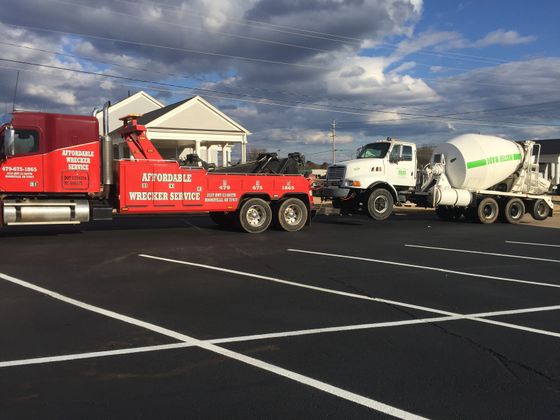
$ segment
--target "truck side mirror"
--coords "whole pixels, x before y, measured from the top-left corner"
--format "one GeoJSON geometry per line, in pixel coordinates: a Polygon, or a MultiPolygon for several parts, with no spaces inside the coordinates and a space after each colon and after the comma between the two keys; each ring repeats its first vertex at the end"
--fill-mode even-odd
{"type": "Polygon", "coordinates": [[[4,149],[3,151],[5,156],[13,156],[15,153],[15,130],[12,128],[14,127],[10,127],[5,129],[4,136],[4,149]]]}

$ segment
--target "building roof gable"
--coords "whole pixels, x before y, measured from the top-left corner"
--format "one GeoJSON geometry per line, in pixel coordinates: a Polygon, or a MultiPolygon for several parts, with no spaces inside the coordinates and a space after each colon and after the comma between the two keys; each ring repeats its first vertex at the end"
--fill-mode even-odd
{"type": "MultiPolygon", "coordinates": [[[[165,107],[162,103],[148,94],[142,91],[140,91],[114,104],[109,107],[109,131],[113,132],[121,127],[122,123],[119,119],[131,113],[140,114],[147,113],[165,107]]],[[[99,111],[96,115],[100,123],[100,131],[102,128],[102,124],[103,112],[99,111]]]]}
{"type": "Polygon", "coordinates": [[[139,118],[138,122],[147,126],[147,128],[154,128],[163,129],[167,128],[197,131],[216,131],[233,132],[246,134],[250,134],[249,131],[220,111],[200,96],[196,96],[148,113],[139,118]]]}

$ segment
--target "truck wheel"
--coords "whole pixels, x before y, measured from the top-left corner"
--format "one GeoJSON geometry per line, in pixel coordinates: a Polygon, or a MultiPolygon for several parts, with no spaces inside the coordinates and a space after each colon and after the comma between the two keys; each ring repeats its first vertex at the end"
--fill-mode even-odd
{"type": "Polygon", "coordinates": [[[495,222],[499,214],[499,208],[498,204],[496,200],[490,197],[486,197],[479,202],[477,211],[478,219],[481,223],[486,224],[490,224],[495,222]]]}
{"type": "Polygon", "coordinates": [[[307,207],[300,199],[294,198],[288,198],[280,202],[276,212],[275,213],[275,225],[284,230],[290,232],[295,232],[300,230],[305,226],[308,215],[307,207]]]}
{"type": "Polygon", "coordinates": [[[542,199],[536,199],[532,204],[531,209],[530,207],[530,212],[532,216],[535,220],[543,220],[550,216],[550,208],[546,202],[542,199]]]}
{"type": "Polygon", "coordinates": [[[232,226],[235,219],[234,213],[228,212],[210,212],[209,215],[212,221],[221,227],[230,227],[232,226]]]}
{"type": "Polygon", "coordinates": [[[501,218],[505,221],[511,224],[516,224],[520,222],[525,213],[525,206],[522,200],[518,198],[510,198],[505,205],[501,210],[501,218]]]}
{"type": "Polygon", "coordinates": [[[394,201],[393,197],[389,191],[383,188],[379,188],[372,191],[368,197],[367,206],[369,216],[375,220],[385,220],[392,214],[394,201]]]}
{"type": "Polygon", "coordinates": [[[266,230],[269,226],[272,220],[272,212],[268,203],[260,198],[250,198],[242,203],[237,215],[240,228],[249,233],[260,233],[266,230]]]}

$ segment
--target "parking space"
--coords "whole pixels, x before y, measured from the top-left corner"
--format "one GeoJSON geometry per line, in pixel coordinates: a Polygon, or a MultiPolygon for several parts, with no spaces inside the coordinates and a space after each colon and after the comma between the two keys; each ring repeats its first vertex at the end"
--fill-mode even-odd
{"type": "Polygon", "coordinates": [[[488,226],[464,223],[445,223],[428,214],[411,213],[379,223],[360,217],[317,216],[311,227],[295,234],[273,231],[256,236],[218,229],[205,216],[137,218],[79,228],[12,229],[1,234],[0,309],[2,334],[0,352],[0,409],[9,416],[35,418],[43,406],[52,417],[72,417],[87,410],[91,416],[153,416],[201,418],[311,417],[368,418],[381,416],[442,418],[455,417],[551,418],[560,414],[560,280],[557,230],[500,224],[488,226]]]}

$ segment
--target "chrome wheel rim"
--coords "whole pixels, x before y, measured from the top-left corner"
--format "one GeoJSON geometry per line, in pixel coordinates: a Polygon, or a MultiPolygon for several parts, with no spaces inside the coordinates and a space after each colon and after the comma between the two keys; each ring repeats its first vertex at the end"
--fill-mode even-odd
{"type": "Polygon", "coordinates": [[[542,217],[544,217],[547,213],[547,208],[545,204],[541,202],[541,203],[538,204],[536,210],[538,215],[542,217]]]}
{"type": "Polygon", "coordinates": [[[296,225],[300,223],[302,217],[302,213],[299,207],[295,205],[290,205],[285,208],[283,215],[284,215],[284,220],[288,225],[292,225],[292,226],[296,225]]]}
{"type": "Polygon", "coordinates": [[[494,206],[491,204],[486,204],[483,208],[483,214],[484,218],[488,220],[492,219],[495,215],[495,206],[494,206]]]}
{"type": "Polygon", "coordinates": [[[510,215],[512,219],[516,220],[521,218],[522,217],[522,213],[520,205],[516,204],[514,204],[510,209],[510,215]]]}
{"type": "Polygon", "coordinates": [[[376,212],[379,213],[383,213],[387,211],[388,207],[388,200],[383,196],[379,196],[374,199],[373,206],[376,212]]]}
{"type": "Polygon", "coordinates": [[[246,219],[249,225],[253,227],[259,227],[263,225],[266,221],[266,214],[265,210],[262,206],[258,205],[252,205],[247,209],[246,214],[246,219]]]}

